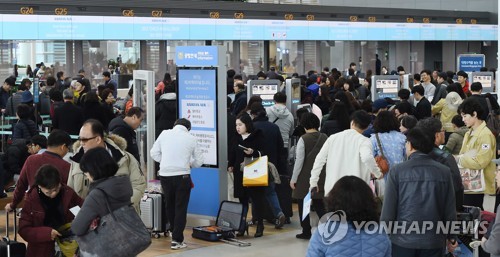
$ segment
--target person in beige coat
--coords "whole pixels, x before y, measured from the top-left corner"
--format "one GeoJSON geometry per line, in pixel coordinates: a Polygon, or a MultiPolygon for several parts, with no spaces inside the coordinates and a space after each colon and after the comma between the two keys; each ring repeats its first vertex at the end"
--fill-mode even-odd
{"type": "Polygon", "coordinates": [[[115,176],[125,175],[129,176],[133,191],[131,201],[139,214],[140,210],[140,200],[143,196],[146,185],[145,177],[139,166],[139,164],[133,155],[125,151],[126,147],[126,140],[116,135],[104,135],[104,129],[102,124],[96,120],[90,119],[85,122],[82,127],[79,134],[79,139],[73,146],[75,154],[71,159],[71,166],[67,184],[82,198],[86,197],[88,193],[90,183],[80,168],[80,160],[84,153],[90,149],[97,147],[102,147],[107,149],[110,154],[117,163],[119,168],[115,176]]]}
{"type": "Polygon", "coordinates": [[[436,115],[440,114],[439,118],[446,132],[450,133],[454,132],[453,126],[451,121],[453,117],[457,114],[457,110],[459,106],[463,101],[459,94],[455,92],[451,92],[447,94],[446,98],[441,99],[436,105],[432,106],[432,115],[436,116],[436,115]]]}

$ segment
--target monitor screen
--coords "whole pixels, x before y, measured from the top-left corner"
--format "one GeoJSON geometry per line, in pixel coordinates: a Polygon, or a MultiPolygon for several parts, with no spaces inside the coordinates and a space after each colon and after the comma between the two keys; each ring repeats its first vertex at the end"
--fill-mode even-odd
{"type": "Polygon", "coordinates": [[[376,86],[376,91],[378,95],[378,98],[388,98],[386,97],[393,98],[397,98],[397,94],[399,89],[398,81],[399,82],[397,78],[393,79],[380,79],[376,80],[375,84],[376,86]]]}
{"type": "Polygon", "coordinates": [[[491,88],[492,86],[492,76],[486,75],[474,75],[473,78],[473,82],[480,82],[483,88],[491,88]]]}
{"type": "Polygon", "coordinates": [[[279,90],[279,86],[275,84],[255,84],[257,85],[252,85],[252,95],[256,95],[260,96],[262,100],[262,104],[264,107],[268,107],[274,105],[274,99],[273,101],[274,96],[278,91],[279,90]]]}

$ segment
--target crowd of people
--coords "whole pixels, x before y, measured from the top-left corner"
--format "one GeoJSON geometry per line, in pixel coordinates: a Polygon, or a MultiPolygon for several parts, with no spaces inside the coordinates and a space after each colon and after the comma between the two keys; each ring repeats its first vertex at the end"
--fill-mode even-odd
{"type": "MultiPolygon", "coordinates": [[[[292,199],[298,202],[301,232],[295,237],[310,241],[307,256],[347,256],[346,248],[366,256],[441,256],[447,250],[452,252],[458,245],[454,234],[441,234],[433,230],[422,233],[369,233],[353,225],[357,222],[453,222],[466,204],[491,211],[499,204],[495,179],[498,134],[500,130],[492,121],[496,119],[500,108],[494,95],[482,93],[482,86],[479,82],[467,83],[467,73],[460,71],[455,74],[425,70],[415,75],[413,87],[399,89],[398,99],[376,99],[371,93],[371,71],[361,83],[355,63],[351,63],[345,72],[326,68],[320,73],[310,70],[307,75],[292,75],[301,79],[301,103],[309,105],[293,114],[287,108],[284,82],[273,98],[274,104],[266,109],[259,95],[248,99],[244,79],[232,70],[228,70],[227,91],[228,170],[230,196],[239,199],[247,213],[251,204],[251,220],[239,228],[238,235],[242,235],[249,226],[256,226],[254,237],[264,236],[265,221],[271,221],[276,230],[293,221],[292,199]],[[275,170],[267,186],[248,187],[243,185],[243,168],[251,159],[267,155],[271,170],[275,170]],[[326,245],[321,229],[321,222],[337,222],[324,217],[342,210],[347,221],[346,239],[326,245]],[[311,208],[322,219],[316,233],[309,218],[301,219],[305,210],[304,199],[311,196],[311,208]],[[463,170],[480,171],[485,180],[479,191],[473,182],[463,180],[463,170]],[[367,249],[360,242],[368,242],[379,247],[367,249]]],[[[168,72],[155,88],[156,140],[149,153],[139,152],[135,130],[140,126],[145,115],[143,110],[128,101],[116,111],[117,86],[107,71],[103,73],[104,85],[92,89],[83,72],[65,83],[64,73],[57,73],[57,79],[50,76],[40,88],[40,100],[35,110],[30,80],[24,80],[14,93],[9,92],[16,87],[14,77],[7,78],[0,90],[0,107],[4,115],[17,115],[12,127],[12,140],[1,160],[0,184],[5,188],[11,187],[14,174],[19,175],[11,202],[4,207],[11,212],[25,199],[21,214],[19,234],[28,242],[28,256],[54,256],[54,240],[62,236],[60,227],[70,222],[76,237],[87,234],[96,219],[110,213],[105,205],[109,204],[112,211],[131,204],[139,214],[146,183],[140,164],[141,156],[148,153],[158,164],[157,169],[166,204],[165,217],[168,221],[172,235],[171,250],[187,248],[183,234],[192,184],[190,170],[203,164],[196,138],[190,134],[191,124],[187,119],[177,119],[177,85],[168,72]],[[41,135],[39,115],[50,115],[53,128],[47,139],[41,135]],[[69,210],[79,205],[82,209],[76,215],[69,210]],[[69,135],[79,135],[75,143],[69,135]],[[103,192],[111,201],[104,203],[103,192]]],[[[483,237],[482,246],[485,251],[498,254],[498,227],[494,226],[491,232],[483,237]]],[[[285,79],[272,68],[268,73],[259,72],[258,79],[285,79]]],[[[406,73],[401,66],[398,75],[406,73]]]]}
{"type": "MultiPolygon", "coordinates": [[[[299,204],[299,220],[303,231],[295,236],[300,239],[311,239],[307,256],[345,256],[349,249],[356,249],[365,256],[393,256],[442,256],[447,250],[453,252],[458,245],[455,235],[441,234],[434,230],[423,233],[370,235],[365,232],[354,235],[353,221],[398,222],[427,221],[432,223],[457,221],[457,213],[463,212],[463,206],[475,206],[493,213],[500,202],[496,194],[495,172],[496,168],[498,128],[493,121],[498,121],[499,106],[493,94],[483,94],[481,82],[468,83],[468,73],[461,71],[456,73],[425,70],[413,76],[414,82],[410,88],[401,88],[397,93],[398,99],[385,98],[379,99],[371,94],[371,71],[367,72],[361,84],[355,62],[345,72],[326,68],[320,73],[312,70],[306,75],[291,75],[301,79],[301,104],[309,104],[307,108],[299,109],[295,115],[298,122],[294,128],[294,116],[286,107],[285,84],[274,96],[274,105],[265,109],[259,96],[248,98],[244,80],[232,71],[228,71],[227,93],[234,95],[234,100],[228,97],[228,139],[230,193],[246,206],[252,201],[252,224],[257,223],[255,238],[262,236],[268,209],[280,211],[271,211],[277,228],[281,227],[281,214],[285,213],[285,223],[291,218],[283,210],[287,208],[286,197],[293,197],[299,204]],[[302,220],[303,202],[310,192],[311,205],[321,219],[327,213],[344,210],[349,226],[347,239],[328,245],[320,231],[313,234],[309,218],[302,220]],[[266,187],[243,187],[241,165],[246,157],[257,157],[265,154],[279,171],[282,183],[279,188],[271,183],[266,187]],[[476,182],[464,178],[464,172],[475,172],[484,175],[484,183],[478,190],[476,182]],[[376,250],[357,247],[360,241],[370,241],[370,245],[382,244],[376,250]],[[278,201],[274,201],[269,191],[277,191],[278,201]],[[293,191],[284,195],[283,183],[293,191]],[[245,146],[243,151],[238,145],[245,146]]],[[[498,249],[490,246],[498,242],[498,227],[494,226],[492,233],[484,236],[482,245],[485,251],[499,254],[498,249]]],[[[283,82],[285,78],[272,69],[267,73],[259,71],[258,79],[277,79],[283,82]]],[[[406,75],[403,67],[398,67],[398,76],[406,75]]]]}

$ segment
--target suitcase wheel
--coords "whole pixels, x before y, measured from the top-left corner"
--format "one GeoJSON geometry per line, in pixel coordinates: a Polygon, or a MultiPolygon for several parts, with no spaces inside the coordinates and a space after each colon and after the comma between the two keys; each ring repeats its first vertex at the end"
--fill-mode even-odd
{"type": "Polygon", "coordinates": [[[170,235],[168,231],[166,231],[163,233],[165,237],[169,237],[170,235]]]}
{"type": "Polygon", "coordinates": [[[158,233],[153,233],[153,235],[152,236],[157,239],[161,237],[162,236],[158,233]]]}

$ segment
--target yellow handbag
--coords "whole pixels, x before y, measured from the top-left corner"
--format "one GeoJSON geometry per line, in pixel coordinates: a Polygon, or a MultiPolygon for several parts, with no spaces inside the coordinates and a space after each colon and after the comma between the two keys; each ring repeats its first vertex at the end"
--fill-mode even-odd
{"type": "MultiPolygon", "coordinates": [[[[260,156],[258,158],[254,159],[248,163],[245,163],[243,170],[243,186],[247,187],[264,186],[268,186],[268,156],[260,156]]],[[[259,154],[260,155],[260,151],[259,154]]]]}

